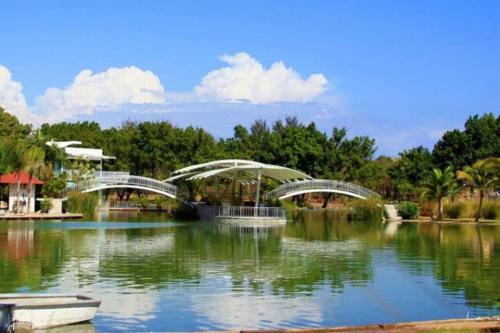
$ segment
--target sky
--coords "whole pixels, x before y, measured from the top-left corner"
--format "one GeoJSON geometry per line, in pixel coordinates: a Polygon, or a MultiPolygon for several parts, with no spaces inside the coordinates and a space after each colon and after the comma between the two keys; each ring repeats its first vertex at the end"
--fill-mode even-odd
{"type": "Polygon", "coordinates": [[[469,115],[500,112],[500,1],[407,1],[294,1],[45,1],[0,0],[0,105],[7,111],[36,126],[46,122],[93,120],[105,127],[118,126],[125,120],[167,120],[179,126],[196,126],[204,128],[217,137],[230,137],[236,124],[249,125],[259,118],[269,122],[294,115],[304,122],[314,121],[319,129],[329,134],[333,127],[346,127],[350,136],[367,135],[376,139],[377,153],[395,156],[402,150],[421,145],[431,148],[445,131],[461,127],[469,115]]]}

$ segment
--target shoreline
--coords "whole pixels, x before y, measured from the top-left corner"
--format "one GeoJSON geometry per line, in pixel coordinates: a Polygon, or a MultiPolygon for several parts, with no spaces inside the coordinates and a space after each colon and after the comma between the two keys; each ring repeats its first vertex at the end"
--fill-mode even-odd
{"type": "Polygon", "coordinates": [[[62,220],[75,219],[79,219],[83,218],[83,214],[73,213],[63,213],[49,214],[41,213],[19,214],[7,213],[4,215],[0,215],[0,222],[4,221],[23,220],[62,220]]]}
{"type": "MultiPolygon", "coordinates": [[[[500,226],[500,220],[480,220],[476,222],[472,219],[468,220],[446,219],[438,221],[432,220],[429,218],[422,218],[424,219],[408,220],[404,219],[400,220],[401,222],[408,223],[430,224],[443,225],[471,225],[482,226],[480,225],[489,226],[500,226]]],[[[396,220],[390,221],[392,220],[386,220],[386,222],[397,222],[396,220]]]]}
{"type": "Polygon", "coordinates": [[[196,331],[199,333],[254,333],[317,333],[340,332],[418,332],[423,331],[428,332],[455,331],[459,332],[472,330],[472,332],[487,331],[496,331],[500,330],[500,317],[479,317],[481,318],[464,319],[454,319],[438,320],[422,321],[376,324],[349,326],[342,326],[319,328],[303,328],[281,329],[245,330],[211,331],[196,331]]]}

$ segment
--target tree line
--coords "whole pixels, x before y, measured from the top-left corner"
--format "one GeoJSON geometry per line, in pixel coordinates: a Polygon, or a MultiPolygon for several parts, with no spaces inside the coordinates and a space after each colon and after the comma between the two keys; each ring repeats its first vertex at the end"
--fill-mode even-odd
{"type": "Polygon", "coordinates": [[[395,200],[415,200],[419,198],[423,184],[433,177],[433,169],[448,170],[453,173],[486,158],[500,156],[500,117],[490,113],[471,116],[466,121],[463,130],[456,129],[446,132],[434,146],[432,150],[419,146],[400,152],[397,157],[377,156],[376,140],[367,136],[349,136],[346,127],[333,127],[329,134],[319,131],[314,122],[303,124],[294,117],[288,117],[270,124],[263,120],[257,120],[248,128],[241,125],[235,126],[233,136],[229,138],[216,138],[204,129],[195,127],[179,128],[166,121],[148,122],[125,122],[120,126],[103,130],[98,123],[89,121],[69,123],[45,124],[35,130],[29,125],[19,123],[17,119],[0,108],[0,173],[26,167],[17,163],[12,149],[16,145],[27,151],[39,150],[31,160],[25,158],[24,164],[36,164],[31,173],[46,179],[52,177],[51,167],[60,153],[43,144],[49,140],[63,141],[78,140],[83,142],[83,147],[103,148],[106,155],[116,156],[116,160],[106,161],[103,169],[113,171],[127,171],[132,174],[164,179],[168,177],[172,171],[185,166],[217,159],[235,158],[256,160],[260,162],[280,165],[300,170],[314,177],[350,181],[367,187],[381,194],[385,198],[395,200]],[[35,162],[42,159],[44,165],[35,162]]]}

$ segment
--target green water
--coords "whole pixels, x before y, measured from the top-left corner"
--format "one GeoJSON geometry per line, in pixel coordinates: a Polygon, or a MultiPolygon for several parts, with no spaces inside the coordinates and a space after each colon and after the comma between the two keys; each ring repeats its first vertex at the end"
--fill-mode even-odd
{"type": "Polygon", "coordinates": [[[99,217],[99,221],[52,222],[0,222],[0,292],[50,292],[81,293],[103,300],[101,307],[91,326],[84,325],[84,331],[145,331],[309,327],[465,317],[498,314],[500,307],[500,226],[377,223],[373,222],[335,222],[331,215],[320,213],[306,213],[287,223],[285,228],[263,230],[229,227],[207,223],[190,223],[170,222],[160,214],[117,213],[99,217]]]}

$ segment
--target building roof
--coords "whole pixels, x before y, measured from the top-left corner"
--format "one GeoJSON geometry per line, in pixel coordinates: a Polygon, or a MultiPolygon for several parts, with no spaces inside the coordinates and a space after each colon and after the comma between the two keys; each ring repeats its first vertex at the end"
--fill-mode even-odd
{"type": "Polygon", "coordinates": [[[66,154],[67,154],[69,159],[79,159],[93,161],[98,161],[110,159],[115,159],[115,157],[114,157],[103,155],[103,149],[86,148],[66,147],[65,150],[66,154]]]}
{"type": "Polygon", "coordinates": [[[115,157],[103,155],[103,149],[87,148],[72,147],[70,146],[79,145],[83,143],[80,141],[55,141],[51,140],[51,141],[46,142],[46,145],[54,147],[54,146],[64,150],[67,155],[69,159],[78,159],[92,161],[99,161],[111,159],[115,159],[115,157]]]}
{"type": "MultiPolygon", "coordinates": [[[[0,176],[0,184],[17,184],[18,172],[8,174],[0,176]]],[[[26,185],[29,183],[29,174],[23,171],[19,173],[20,181],[21,184],[26,185]]],[[[41,185],[44,183],[36,177],[32,177],[32,184],[35,185],[41,185]]]]}
{"type": "Polygon", "coordinates": [[[72,145],[80,145],[83,143],[80,141],[56,141],[52,140],[45,143],[49,146],[54,146],[59,148],[62,149],[68,147],[72,145]]]}

